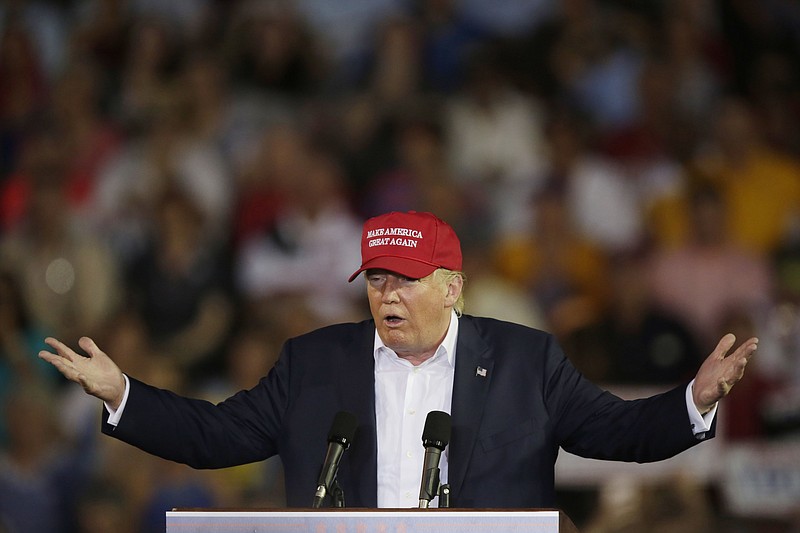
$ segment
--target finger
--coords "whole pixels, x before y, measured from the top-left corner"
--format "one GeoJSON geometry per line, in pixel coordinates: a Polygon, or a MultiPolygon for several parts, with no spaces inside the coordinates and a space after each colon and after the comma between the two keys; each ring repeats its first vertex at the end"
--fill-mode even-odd
{"type": "Polygon", "coordinates": [[[47,337],[44,342],[55,349],[59,356],[64,358],[70,361],[73,361],[73,356],[77,357],[76,353],[66,345],[60,341],[52,337],[47,337]]]}
{"type": "Polygon", "coordinates": [[[65,357],[60,356],[44,350],[43,350],[38,353],[40,358],[50,363],[51,364],[68,379],[72,381],[78,381],[79,373],[75,368],[71,361],[65,357]]]}
{"type": "Polygon", "coordinates": [[[83,336],[79,339],[78,343],[81,348],[91,357],[95,357],[99,353],[103,353],[96,344],[91,338],[83,336]]]}
{"type": "Polygon", "coordinates": [[[728,333],[722,337],[718,344],[712,353],[717,359],[724,359],[729,351],[736,341],[736,337],[732,333],[728,333]]]}
{"type": "Polygon", "coordinates": [[[755,337],[753,337],[744,342],[738,349],[734,352],[733,357],[737,359],[741,359],[745,365],[757,350],[758,346],[758,339],[755,337]]]}
{"type": "Polygon", "coordinates": [[[748,359],[754,353],[757,351],[759,339],[755,337],[753,337],[747,341],[747,351],[748,359]]]}
{"type": "Polygon", "coordinates": [[[727,380],[729,385],[731,386],[741,380],[744,374],[747,365],[750,359],[757,349],[757,339],[750,339],[737,349],[729,358],[732,362],[730,367],[732,374],[728,374],[727,380]]]}

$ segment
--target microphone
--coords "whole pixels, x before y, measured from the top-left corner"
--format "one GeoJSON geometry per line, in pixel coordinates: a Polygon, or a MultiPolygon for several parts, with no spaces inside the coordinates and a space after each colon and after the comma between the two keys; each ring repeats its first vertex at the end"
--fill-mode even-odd
{"type": "Polygon", "coordinates": [[[336,414],[328,435],[328,449],[319,475],[316,492],[312,504],[312,508],[320,508],[328,493],[332,490],[342,455],[349,447],[354,437],[358,423],[355,415],[346,411],[341,411],[336,414]]]}
{"type": "Polygon", "coordinates": [[[419,508],[428,508],[430,501],[437,495],[439,488],[439,464],[441,453],[449,442],[451,431],[451,418],[449,414],[441,411],[431,411],[427,416],[423,431],[422,442],[426,450],[425,453],[419,499],[419,508]]]}

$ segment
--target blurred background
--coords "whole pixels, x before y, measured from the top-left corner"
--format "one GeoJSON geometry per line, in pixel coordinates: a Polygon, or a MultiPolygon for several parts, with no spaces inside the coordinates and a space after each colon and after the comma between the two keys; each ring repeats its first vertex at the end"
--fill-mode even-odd
{"type": "Polygon", "coordinates": [[[74,347],[82,334],[92,336],[130,376],[214,402],[253,384],[270,369],[284,339],[322,325],[368,317],[362,284],[345,281],[359,264],[360,225],[365,218],[390,210],[431,210],[454,226],[464,242],[467,313],[507,319],[552,331],[583,374],[626,398],[645,396],[687,381],[724,332],[760,337],[759,350],[744,379],[720,406],[718,438],[661,464],[639,465],[586,461],[562,452],[557,467],[559,504],[585,532],[799,532],[800,524],[800,3],[790,0],[51,0],[5,0],[0,6],[0,532],[69,533],[164,531],[164,511],[176,507],[266,508],[283,506],[281,463],[275,460],[217,472],[197,471],[148,456],[99,434],[100,405],[36,358],[44,337],[53,334],[74,347]]]}

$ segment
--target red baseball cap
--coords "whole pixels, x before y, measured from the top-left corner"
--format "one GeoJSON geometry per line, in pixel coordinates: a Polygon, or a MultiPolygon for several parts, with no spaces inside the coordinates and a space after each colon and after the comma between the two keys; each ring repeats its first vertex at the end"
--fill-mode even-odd
{"type": "Polygon", "coordinates": [[[364,222],[361,245],[362,265],[348,280],[352,282],[363,271],[369,269],[384,269],[414,279],[419,279],[429,275],[439,267],[457,271],[462,269],[462,258],[460,242],[452,227],[431,213],[410,211],[408,212],[392,212],[371,218],[364,222]]]}

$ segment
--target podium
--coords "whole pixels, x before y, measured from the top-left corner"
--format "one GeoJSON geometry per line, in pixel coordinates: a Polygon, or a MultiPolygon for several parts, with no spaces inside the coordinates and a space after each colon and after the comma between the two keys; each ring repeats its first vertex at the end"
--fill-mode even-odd
{"type": "Polygon", "coordinates": [[[258,510],[175,510],[166,512],[166,533],[214,533],[222,531],[229,533],[451,533],[489,533],[524,532],[547,533],[578,533],[572,521],[560,510],[499,510],[449,509],[292,509],[258,510]]]}

